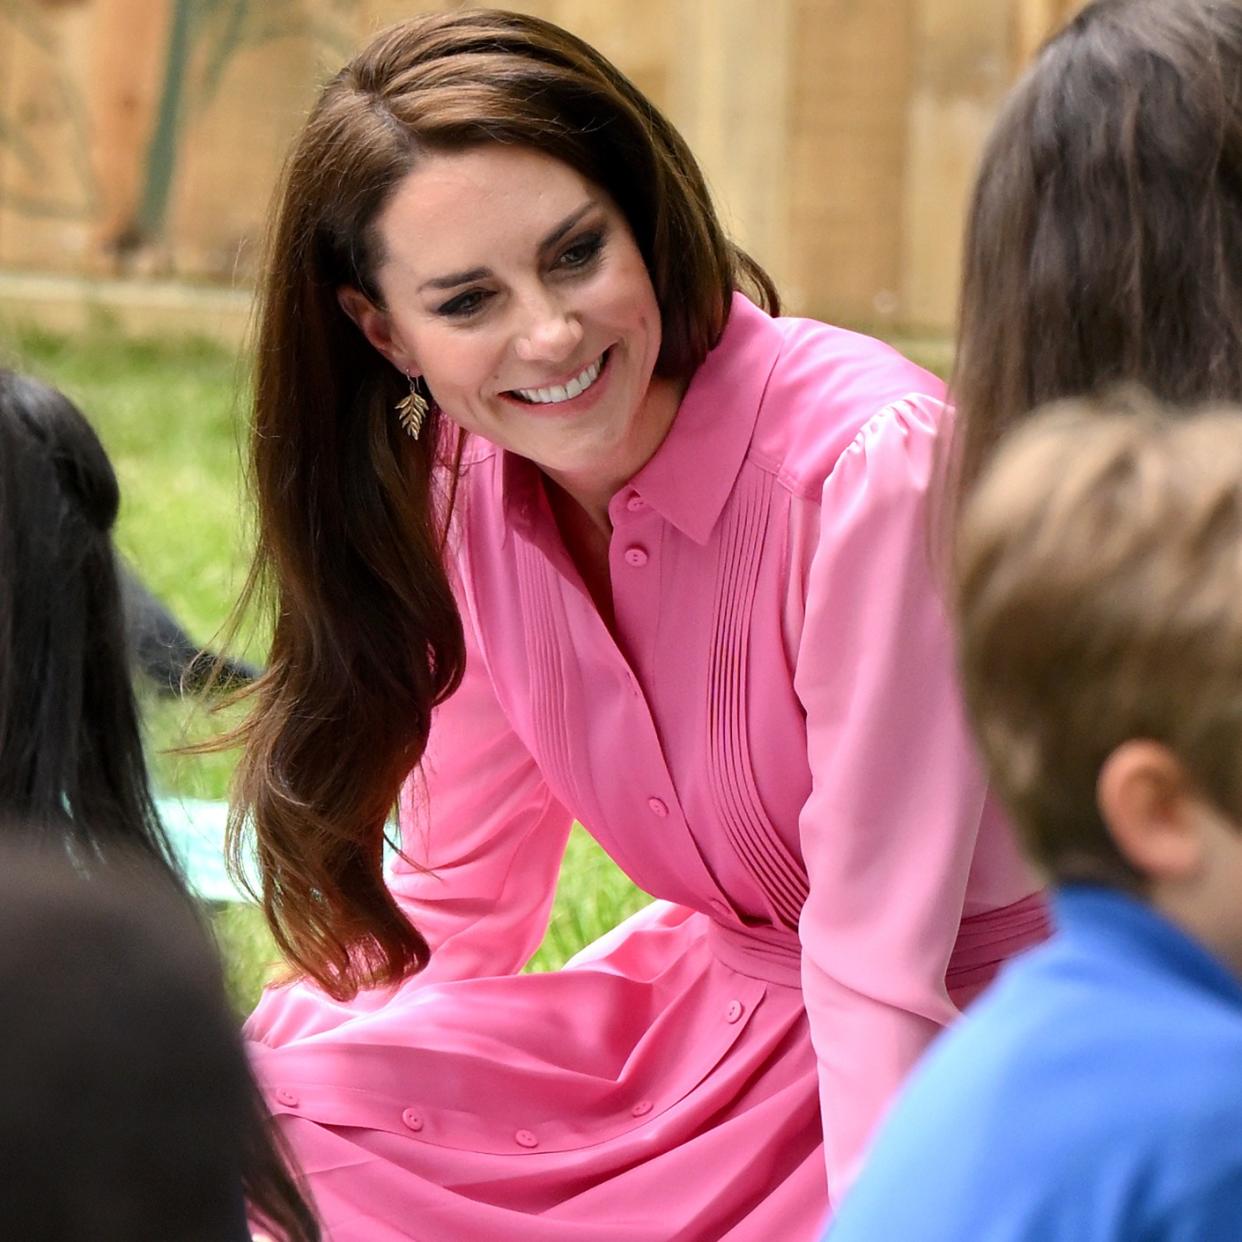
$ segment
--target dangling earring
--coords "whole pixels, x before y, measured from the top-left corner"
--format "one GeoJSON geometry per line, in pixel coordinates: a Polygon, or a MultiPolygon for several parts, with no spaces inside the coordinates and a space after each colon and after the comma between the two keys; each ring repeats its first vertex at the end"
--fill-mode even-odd
{"type": "Polygon", "coordinates": [[[413,439],[418,440],[429,406],[428,399],[420,392],[418,386],[419,382],[415,377],[407,375],[410,389],[409,395],[397,404],[396,410],[400,424],[413,439]]]}

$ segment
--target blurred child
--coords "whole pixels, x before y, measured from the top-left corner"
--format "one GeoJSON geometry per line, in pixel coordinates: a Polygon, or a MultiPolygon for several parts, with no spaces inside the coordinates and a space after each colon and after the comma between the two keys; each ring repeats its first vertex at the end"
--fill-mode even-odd
{"type": "Polygon", "coordinates": [[[110,462],[88,421],[62,394],[32,379],[0,368],[0,814],[40,840],[60,844],[84,864],[109,858],[118,847],[151,860],[159,870],[175,880],[173,855],[156,814],[148,786],[111,533],[119,508],[119,490],[110,462]]]}
{"type": "Polygon", "coordinates": [[[231,1026],[212,960],[151,799],[133,690],[111,531],[120,504],[116,479],[102,446],[83,416],[61,393],[0,368],[0,843],[34,852],[0,859],[0,1074],[0,1231],[5,1237],[90,1242],[149,1238],[172,1242],[245,1236],[243,1191],[253,1215],[292,1242],[318,1238],[318,1229],[282,1160],[231,1026]]]}
{"type": "Polygon", "coordinates": [[[1053,877],[1058,930],[1052,941],[1009,966],[993,989],[932,1050],[901,1095],[828,1236],[832,1242],[1217,1242],[1242,1237],[1242,411],[1180,416],[1123,406],[1101,410],[1080,406],[1035,418],[1003,445],[964,511],[956,552],[959,653],[967,701],[991,771],[1033,856],[1053,877]]]}
{"type": "Polygon", "coordinates": [[[1049,41],[1006,101],[983,153],[966,229],[956,360],[951,389],[958,410],[954,482],[946,509],[951,513],[1003,432],[1049,401],[1105,393],[1120,382],[1132,382],[1177,405],[1242,399],[1242,4],[1217,0],[1094,0],[1049,41]]]}
{"type": "Polygon", "coordinates": [[[242,1189],[252,1152],[244,1143],[261,1108],[228,1007],[213,951],[186,903],[139,868],[85,875],[58,851],[0,849],[0,990],[6,1014],[0,1033],[0,1215],[4,1236],[29,1242],[238,1242],[249,1238],[242,1189]]]}

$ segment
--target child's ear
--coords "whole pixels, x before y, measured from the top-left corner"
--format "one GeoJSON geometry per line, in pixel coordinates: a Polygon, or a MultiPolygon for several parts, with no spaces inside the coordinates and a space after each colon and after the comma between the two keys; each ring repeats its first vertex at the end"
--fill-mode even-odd
{"type": "Polygon", "coordinates": [[[1201,866],[1203,851],[1198,812],[1199,803],[1185,768],[1169,748],[1154,741],[1139,739],[1127,741],[1113,751],[1102,767],[1097,782],[1097,806],[1119,852],[1140,875],[1154,882],[1177,882],[1191,878],[1201,866]]]}
{"type": "Polygon", "coordinates": [[[389,316],[358,289],[350,286],[342,286],[337,291],[338,302],[344,312],[358,327],[371,345],[401,371],[408,374],[416,370],[395,337],[389,316]]]}

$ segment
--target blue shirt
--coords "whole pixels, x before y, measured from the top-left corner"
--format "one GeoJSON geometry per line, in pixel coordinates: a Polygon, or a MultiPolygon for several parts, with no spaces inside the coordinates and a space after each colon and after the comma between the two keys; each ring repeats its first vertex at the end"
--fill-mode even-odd
{"type": "Polygon", "coordinates": [[[827,1242],[1226,1242],[1242,1239],[1242,982],[1197,942],[1137,900],[1106,889],[1073,886],[1053,898],[1058,933],[1046,945],[1014,961],[977,1005],[931,1048],[883,1125],[860,1176],[827,1233],[827,1242]]]}

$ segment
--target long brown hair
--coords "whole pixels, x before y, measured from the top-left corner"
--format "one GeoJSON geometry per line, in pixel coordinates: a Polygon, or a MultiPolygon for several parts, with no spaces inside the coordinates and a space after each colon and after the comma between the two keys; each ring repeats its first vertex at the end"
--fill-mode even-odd
{"type": "Polygon", "coordinates": [[[777,297],[767,274],[725,238],[694,159],[680,136],[628,80],[584,42],[547,22],[517,14],[469,10],[416,17],[381,34],[326,85],[291,153],[280,190],[261,302],[252,450],[260,539],[244,600],[268,590],[276,615],[269,670],[256,688],[257,706],[241,733],[246,745],[236,782],[231,839],[235,866],[241,865],[247,818],[256,831],[263,906],[276,939],[291,963],[341,999],[370,984],[395,981],[424,966],[430,950],[389,895],[382,874],[383,829],[403,779],[422,756],[433,706],[451,693],[462,675],[464,639],[441,555],[455,467],[444,462],[441,447],[451,442],[435,409],[418,443],[403,434],[393,414],[405,381],[367,342],[337,304],[341,287],[357,288],[382,307],[375,274],[383,261],[373,224],[392,192],[421,157],[491,143],[524,144],[556,157],[608,191],[625,215],[649,269],[662,313],[661,375],[689,375],[724,330],[732,290],[744,281],[773,312],[777,297]]]}
{"type": "Polygon", "coordinates": [[[969,214],[953,390],[960,417],[946,492],[946,516],[953,521],[959,500],[1005,429],[1048,400],[1101,393],[1119,382],[1137,382],[1176,406],[1216,399],[1242,399],[1242,6],[1235,0],[1095,0],[1046,45],[1007,102],[985,148],[969,214]]]}

